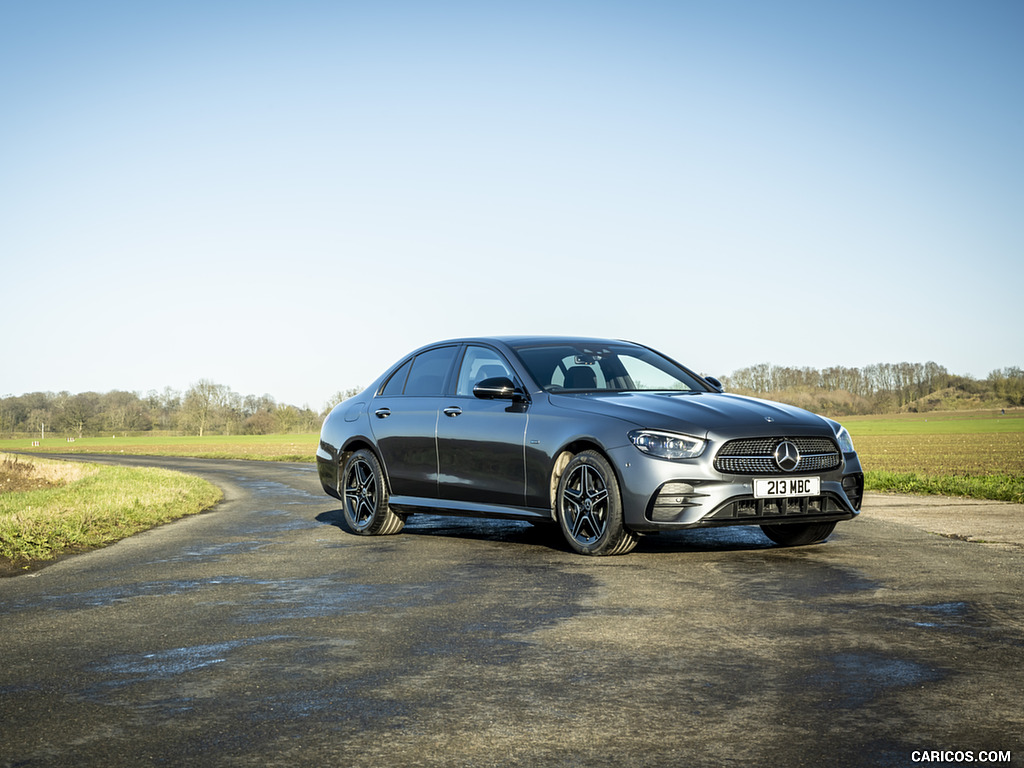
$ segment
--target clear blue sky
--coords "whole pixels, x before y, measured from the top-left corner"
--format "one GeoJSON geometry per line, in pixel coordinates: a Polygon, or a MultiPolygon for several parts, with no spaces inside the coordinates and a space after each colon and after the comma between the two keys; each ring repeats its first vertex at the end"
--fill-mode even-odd
{"type": "Polygon", "coordinates": [[[331,2],[314,0],[177,2],[0,0],[0,305],[4,322],[0,352],[0,396],[35,391],[184,390],[202,377],[246,393],[319,409],[335,391],[367,384],[387,365],[417,345],[452,336],[527,332],[615,336],[645,342],[710,375],[762,362],[811,367],[933,360],[955,373],[984,377],[993,369],[1024,364],[1024,4],[1017,0],[857,2],[331,2]]]}

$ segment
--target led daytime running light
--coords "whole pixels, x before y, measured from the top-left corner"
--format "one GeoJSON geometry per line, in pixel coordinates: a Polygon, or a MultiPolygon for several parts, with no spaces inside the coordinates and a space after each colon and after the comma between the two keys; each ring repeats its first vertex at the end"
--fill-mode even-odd
{"type": "Polygon", "coordinates": [[[641,452],[654,457],[671,460],[678,460],[695,458],[702,455],[706,442],[702,439],[682,434],[648,430],[635,430],[629,433],[629,439],[641,452]]]}

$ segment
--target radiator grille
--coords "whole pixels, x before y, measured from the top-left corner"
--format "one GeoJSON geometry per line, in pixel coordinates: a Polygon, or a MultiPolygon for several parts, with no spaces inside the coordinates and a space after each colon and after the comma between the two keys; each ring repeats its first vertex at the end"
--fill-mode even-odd
{"type": "Polygon", "coordinates": [[[841,455],[835,443],[828,438],[806,437],[776,437],[772,438],[748,438],[729,441],[721,448],[716,456],[714,464],[716,471],[729,474],[784,474],[774,460],[774,451],[781,442],[788,440],[796,445],[800,453],[800,461],[791,473],[823,472],[835,469],[841,465],[841,455]]]}

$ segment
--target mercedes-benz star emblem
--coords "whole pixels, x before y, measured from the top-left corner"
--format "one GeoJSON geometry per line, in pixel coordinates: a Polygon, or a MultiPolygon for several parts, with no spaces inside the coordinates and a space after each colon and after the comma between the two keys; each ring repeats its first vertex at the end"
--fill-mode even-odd
{"type": "Polygon", "coordinates": [[[780,469],[786,472],[791,472],[798,466],[800,459],[800,453],[797,445],[788,439],[779,443],[776,447],[774,453],[774,458],[776,463],[780,469]]]}

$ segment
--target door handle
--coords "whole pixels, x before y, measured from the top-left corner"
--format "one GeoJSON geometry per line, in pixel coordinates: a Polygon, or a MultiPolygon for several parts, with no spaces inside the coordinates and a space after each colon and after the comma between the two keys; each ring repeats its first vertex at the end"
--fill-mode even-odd
{"type": "Polygon", "coordinates": [[[375,415],[379,418],[383,419],[389,417],[391,414],[390,408],[383,407],[375,410],[375,415]]]}
{"type": "Polygon", "coordinates": [[[454,417],[458,416],[462,413],[462,409],[457,406],[451,406],[453,407],[448,407],[443,410],[444,414],[449,417],[454,417]]]}

